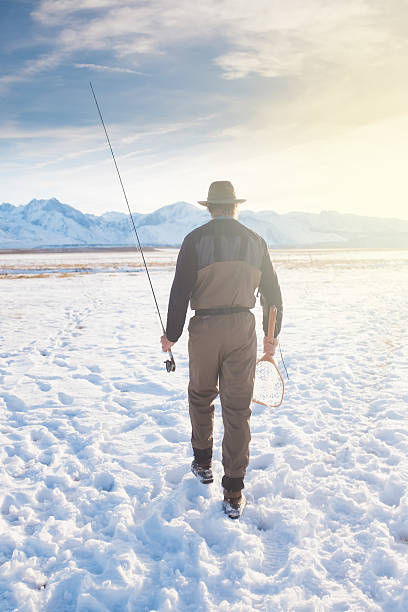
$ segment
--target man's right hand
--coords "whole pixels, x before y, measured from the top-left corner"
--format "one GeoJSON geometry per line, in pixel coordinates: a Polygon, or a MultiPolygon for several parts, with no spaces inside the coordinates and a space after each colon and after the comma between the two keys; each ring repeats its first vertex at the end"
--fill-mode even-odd
{"type": "Polygon", "coordinates": [[[166,335],[164,334],[161,338],[162,351],[164,352],[168,352],[175,343],[168,340],[166,335]]]}
{"type": "Polygon", "coordinates": [[[273,341],[269,341],[268,337],[266,335],[263,342],[264,346],[264,353],[271,356],[274,356],[276,347],[277,347],[278,343],[278,339],[274,337],[273,341]]]}

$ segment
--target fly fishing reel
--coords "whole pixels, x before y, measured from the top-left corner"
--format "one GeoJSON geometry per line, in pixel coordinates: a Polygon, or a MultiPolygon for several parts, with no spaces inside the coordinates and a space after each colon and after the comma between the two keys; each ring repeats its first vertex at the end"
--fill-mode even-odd
{"type": "Polygon", "coordinates": [[[166,367],[166,370],[168,373],[173,372],[175,371],[176,367],[174,358],[170,350],[169,353],[170,359],[169,359],[164,362],[166,367]]]}

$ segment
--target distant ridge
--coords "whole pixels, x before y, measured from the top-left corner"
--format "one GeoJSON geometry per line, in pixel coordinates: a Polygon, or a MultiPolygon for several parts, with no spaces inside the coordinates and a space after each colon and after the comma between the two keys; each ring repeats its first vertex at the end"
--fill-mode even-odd
{"type": "MultiPolygon", "coordinates": [[[[8,202],[0,205],[0,249],[23,249],[61,247],[106,247],[135,246],[128,215],[114,212],[110,212],[100,215],[85,214],[71,206],[61,203],[55,197],[47,200],[32,199],[27,205],[14,206],[8,202]]],[[[271,211],[258,212],[242,209],[239,216],[240,221],[263,236],[270,248],[307,247],[319,247],[408,248],[408,221],[343,214],[333,211],[324,211],[318,214],[298,212],[282,214],[271,211]]],[[[134,213],[134,219],[142,244],[146,246],[179,246],[187,233],[210,219],[207,211],[186,202],[177,202],[147,214],[134,213]]]]}

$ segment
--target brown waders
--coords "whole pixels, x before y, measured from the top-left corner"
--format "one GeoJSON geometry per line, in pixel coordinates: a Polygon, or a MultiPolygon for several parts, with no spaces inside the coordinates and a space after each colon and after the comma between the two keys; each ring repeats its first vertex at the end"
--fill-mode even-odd
{"type": "Polygon", "coordinates": [[[254,316],[250,311],[219,314],[192,317],[189,324],[189,367],[190,371],[189,394],[189,408],[192,427],[192,444],[195,456],[200,461],[211,460],[213,439],[214,400],[218,394],[218,384],[223,416],[224,436],[222,446],[222,454],[225,475],[222,482],[224,489],[231,491],[240,491],[243,487],[243,481],[249,460],[251,402],[252,398],[257,347],[254,316]]]}

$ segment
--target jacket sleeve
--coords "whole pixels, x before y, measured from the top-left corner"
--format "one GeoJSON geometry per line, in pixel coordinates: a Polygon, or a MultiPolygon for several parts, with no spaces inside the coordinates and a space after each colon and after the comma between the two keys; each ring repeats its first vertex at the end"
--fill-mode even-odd
{"type": "Polygon", "coordinates": [[[259,287],[259,291],[261,294],[261,302],[263,309],[263,329],[266,336],[267,334],[268,330],[269,312],[271,306],[276,306],[277,310],[277,315],[275,329],[275,338],[279,335],[281,329],[283,312],[282,298],[281,291],[277,276],[272,264],[267,248],[265,243],[265,247],[262,265],[261,276],[259,287]]]}
{"type": "Polygon", "coordinates": [[[187,236],[183,242],[178,256],[175,274],[170,294],[167,317],[166,336],[172,342],[176,342],[182,334],[183,329],[190,297],[196,281],[197,273],[197,257],[193,241],[187,236]]]}

